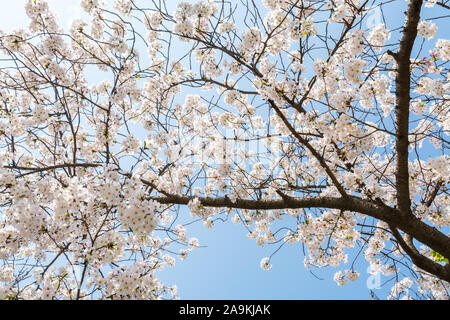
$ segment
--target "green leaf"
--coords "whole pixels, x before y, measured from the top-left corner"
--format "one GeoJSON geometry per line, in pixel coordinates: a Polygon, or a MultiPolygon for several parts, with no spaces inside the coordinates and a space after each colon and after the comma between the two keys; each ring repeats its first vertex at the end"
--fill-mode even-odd
{"type": "Polygon", "coordinates": [[[444,262],[447,264],[449,263],[448,259],[443,256],[439,253],[433,250],[431,253],[431,254],[434,259],[434,261],[439,263],[444,262]]]}

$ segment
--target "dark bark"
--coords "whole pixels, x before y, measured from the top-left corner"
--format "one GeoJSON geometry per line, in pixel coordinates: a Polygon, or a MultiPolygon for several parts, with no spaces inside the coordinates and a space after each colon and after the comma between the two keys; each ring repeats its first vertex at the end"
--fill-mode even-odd
{"type": "Polygon", "coordinates": [[[412,239],[408,234],[403,238],[395,227],[389,226],[394,236],[401,247],[408,255],[411,259],[414,264],[420,268],[429,272],[439,277],[439,278],[450,282],[450,269],[441,265],[422,255],[418,251],[414,246],[412,239]]]}
{"type": "Polygon", "coordinates": [[[414,0],[409,2],[404,28],[400,44],[399,51],[394,56],[397,63],[397,72],[395,81],[396,85],[396,103],[395,107],[396,127],[396,146],[395,146],[397,162],[396,163],[396,179],[397,201],[398,208],[403,212],[411,213],[411,204],[409,188],[408,158],[409,154],[408,150],[409,144],[408,138],[409,128],[410,88],[410,58],[415,39],[417,35],[417,27],[420,17],[420,12],[423,0],[414,0]]]}
{"type": "MultiPolygon", "coordinates": [[[[306,208],[323,208],[344,210],[362,213],[385,222],[394,227],[414,236],[414,238],[446,257],[450,257],[450,238],[433,227],[430,226],[415,217],[406,216],[396,209],[386,206],[372,203],[367,200],[354,197],[339,198],[337,197],[309,197],[297,198],[285,196],[281,199],[269,200],[256,200],[238,199],[234,202],[227,197],[218,198],[204,197],[197,197],[204,207],[216,207],[257,210],[295,209],[306,208]]],[[[186,205],[196,197],[174,195],[165,194],[166,196],[154,197],[150,198],[164,204],[177,204],[186,205]]]]}

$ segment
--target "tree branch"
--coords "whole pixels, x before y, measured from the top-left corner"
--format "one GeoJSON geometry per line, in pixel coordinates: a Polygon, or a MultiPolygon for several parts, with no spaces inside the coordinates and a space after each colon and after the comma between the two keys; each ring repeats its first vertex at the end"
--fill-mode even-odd
{"type": "Polygon", "coordinates": [[[420,268],[428,272],[438,276],[442,279],[450,282],[450,274],[449,269],[441,265],[422,255],[415,247],[410,236],[406,234],[404,239],[395,227],[389,226],[395,238],[401,247],[411,259],[414,264],[420,268]]]}
{"type": "Polygon", "coordinates": [[[410,57],[414,42],[417,35],[417,27],[420,17],[420,12],[423,0],[413,0],[409,2],[406,19],[398,53],[394,56],[397,62],[397,72],[395,81],[396,85],[396,104],[395,109],[397,136],[395,149],[397,157],[396,168],[396,180],[397,202],[398,207],[401,212],[411,213],[411,204],[409,188],[409,177],[408,168],[409,164],[408,155],[408,149],[409,143],[408,139],[409,127],[410,86],[410,57]]]}
{"type": "Polygon", "coordinates": [[[273,100],[268,100],[272,107],[288,129],[300,143],[306,147],[316,159],[332,181],[334,185],[342,196],[346,198],[347,194],[343,186],[340,184],[335,175],[327,164],[325,160],[311,145],[306,139],[301,136],[289,122],[275,103],[273,100]]]}
{"type": "Polygon", "coordinates": [[[292,197],[283,197],[282,199],[260,200],[237,199],[234,201],[227,197],[198,197],[168,194],[166,191],[165,196],[157,196],[148,198],[163,204],[175,204],[186,205],[191,201],[197,198],[204,207],[217,207],[253,210],[275,210],[288,209],[317,208],[338,209],[347,211],[358,212],[380,220],[409,234],[414,234],[415,239],[421,242],[447,258],[450,258],[450,238],[435,228],[430,226],[419,219],[405,215],[393,208],[380,204],[371,203],[365,200],[350,196],[346,197],[304,197],[300,198],[292,197]]]}

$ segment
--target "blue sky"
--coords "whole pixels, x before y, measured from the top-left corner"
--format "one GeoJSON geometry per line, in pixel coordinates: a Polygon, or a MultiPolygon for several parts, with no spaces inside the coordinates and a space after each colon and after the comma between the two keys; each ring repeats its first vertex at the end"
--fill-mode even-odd
{"type": "MultiPolygon", "coordinates": [[[[315,276],[305,269],[303,262],[303,255],[301,247],[297,244],[291,246],[286,244],[271,260],[272,270],[265,271],[259,267],[259,261],[273,252],[274,247],[258,247],[255,241],[245,237],[246,232],[243,227],[225,223],[218,222],[213,229],[207,229],[200,225],[190,230],[191,235],[195,235],[206,248],[201,248],[193,252],[189,258],[184,261],[178,262],[174,268],[160,273],[160,278],[168,283],[174,282],[178,285],[180,297],[186,299],[370,299],[370,293],[366,285],[366,280],[370,275],[365,273],[366,265],[361,263],[362,268],[358,268],[361,274],[360,279],[354,283],[350,283],[343,287],[339,287],[333,280],[335,269],[331,268],[314,270],[315,276]]],[[[386,277],[381,276],[381,281],[386,281],[386,277]]],[[[380,288],[379,293],[387,291],[380,288]]]]}
{"type": "MultiPolygon", "coordinates": [[[[304,268],[303,261],[303,252],[300,244],[286,245],[271,259],[272,268],[269,272],[262,270],[259,265],[261,258],[269,256],[277,247],[258,247],[255,241],[246,237],[247,232],[242,225],[236,226],[229,221],[224,223],[216,222],[214,229],[207,229],[200,223],[188,227],[188,236],[196,236],[203,247],[191,253],[188,259],[182,261],[178,260],[174,268],[165,270],[159,273],[159,277],[168,285],[177,284],[179,294],[182,299],[372,299],[366,282],[370,275],[366,271],[367,265],[362,255],[358,260],[355,269],[360,272],[360,279],[354,283],[349,283],[343,287],[339,287],[333,280],[333,276],[336,271],[348,269],[352,261],[349,254],[349,264],[340,266],[336,269],[332,268],[318,269],[313,270],[314,275],[304,268]]],[[[6,30],[29,24],[23,9],[24,0],[0,0],[1,7],[8,9],[0,11],[0,29],[6,30]]],[[[81,10],[78,6],[79,0],[50,0],[50,5],[67,27],[72,19],[81,15],[81,10]]],[[[398,1],[392,6],[393,10],[388,13],[391,17],[403,15],[405,1],[398,1]]],[[[375,290],[375,294],[382,297],[389,293],[390,286],[386,286],[380,289],[375,290]]],[[[389,278],[381,276],[382,283],[389,278]]],[[[182,209],[182,213],[188,214],[186,209],[182,209]]]]}

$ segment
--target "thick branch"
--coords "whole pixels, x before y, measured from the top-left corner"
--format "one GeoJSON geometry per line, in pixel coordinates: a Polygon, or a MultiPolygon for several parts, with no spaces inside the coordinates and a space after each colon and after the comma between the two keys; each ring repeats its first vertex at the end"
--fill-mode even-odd
{"type": "Polygon", "coordinates": [[[435,275],[444,280],[450,282],[450,274],[449,269],[433,261],[419,253],[417,249],[413,246],[412,239],[407,235],[405,235],[405,239],[403,238],[395,227],[390,227],[391,230],[394,236],[401,247],[407,254],[415,265],[424,270],[435,275]]]}
{"type": "Polygon", "coordinates": [[[409,116],[410,94],[410,57],[414,42],[417,35],[417,27],[420,17],[420,12],[423,0],[413,0],[409,2],[403,34],[400,43],[400,47],[398,52],[395,57],[397,62],[396,87],[396,104],[395,109],[397,134],[396,141],[396,153],[397,157],[396,168],[396,184],[398,207],[400,211],[409,213],[411,205],[409,188],[408,157],[408,150],[409,116]]]}
{"type": "MultiPolygon", "coordinates": [[[[350,196],[346,197],[308,197],[298,198],[285,196],[281,199],[265,200],[255,200],[237,199],[233,202],[227,197],[214,198],[210,197],[197,197],[203,206],[208,207],[216,207],[256,210],[270,210],[312,208],[318,208],[337,209],[361,213],[383,221],[394,227],[414,236],[414,238],[438,252],[447,258],[450,258],[450,238],[433,227],[430,226],[413,216],[406,215],[393,208],[383,205],[374,204],[362,199],[350,196]]],[[[177,204],[186,205],[195,198],[191,196],[173,195],[166,194],[165,196],[157,197],[149,198],[163,204],[177,204]]]]}

